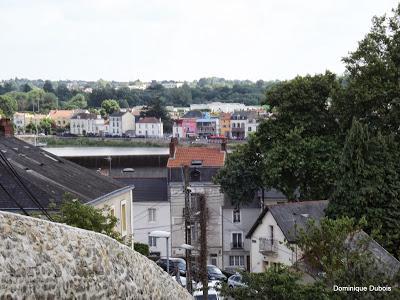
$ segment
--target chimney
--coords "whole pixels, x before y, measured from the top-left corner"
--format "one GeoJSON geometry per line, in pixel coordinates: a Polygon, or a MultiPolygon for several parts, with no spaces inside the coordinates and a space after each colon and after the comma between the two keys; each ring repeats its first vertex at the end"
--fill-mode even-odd
{"type": "Polygon", "coordinates": [[[0,120],[0,136],[5,137],[10,137],[14,135],[14,131],[13,124],[9,118],[3,118],[1,119],[0,120]]]}
{"type": "Polygon", "coordinates": [[[227,144],[226,139],[225,137],[222,141],[221,146],[221,151],[226,152],[227,150],[227,144]]]}
{"type": "Polygon", "coordinates": [[[175,157],[175,153],[176,147],[178,144],[178,138],[174,137],[170,139],[172,140],[171,141],[169,145],[170,154],[170,158],[174,158],[175,157]]]}

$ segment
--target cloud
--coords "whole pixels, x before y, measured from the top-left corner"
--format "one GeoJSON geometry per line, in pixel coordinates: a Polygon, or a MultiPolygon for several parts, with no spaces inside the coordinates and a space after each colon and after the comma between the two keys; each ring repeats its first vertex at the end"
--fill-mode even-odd
{"type": "Polygon", "coordinates": [[[190,80],[205,76],[219,76],[242,79],[285,79],[300,74],[323,72],[327,69],[341,73],[344,69],[341,58],[356,47],[357,43],[369,29],[373,15],[381,15],[395,6],[397,1],[391,0],[359,0],[355,1],[339,0],[314,1],[277,0],[270,1],[254,0],[166,0],[97,0],[19,1],[1,0],[0,5],[0,54],[3,59],[0,71],[0,78],[20,77],[62,79],[81,79],[94,80],[101,78],[127,81],[139,78],[144,80],[159,79],[173,79],[190,80]]]}

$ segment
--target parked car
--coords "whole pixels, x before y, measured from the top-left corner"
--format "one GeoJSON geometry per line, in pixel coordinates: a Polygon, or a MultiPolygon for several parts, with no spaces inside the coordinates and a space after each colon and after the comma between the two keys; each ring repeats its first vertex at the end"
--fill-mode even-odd
{"type": "Polygon", "coordinates": [[[240,274],[236,274],[231,276],[228,278],[228,286],[231,288],[239,287],[243,287],[247,285],[242,281],[242,276],[240,274]]]}
{"type": "MultiPolygon", "coordinates": [[[[214,265],[207,265],[207,272],[208,280],[221,281],[227,282],[227,277],[225,276],[219,268],[214,265]]],[[[199,281],[200,281],[200,272],[198,266],[195,265],[192,267],[193,271],[193,276],[194,280],[199,281]]]]}
{"type": "MultiPolygon", "coordinates": [[[[175,258],[171,257],[173,258],[169,258],[169,272],[172,276],[174,274],[176,266],[177,267],[178,267],[181,277],[182,275],[185,276],[186,274],[186,262],[184,259],[180,258],[175,258]]],[[[166,273],[167,271],[167,259],[165,258],[161,258],[156,262],[158,266],[160,266],[166,273]]]]}
{"type": "MultiPolygon", "coordinates": [[[[220,296],[219,292],[220,286],[220,282],[218,281],[212,281],[208,282],[208,300],[220,300],[224,299],[220,296]]],[[[204,299],[203,294],[203,288],[201,283],[199,283],[196,288],[196,289],[193,294],[194,299],[197,300],[202,300],[204,299]]]]}

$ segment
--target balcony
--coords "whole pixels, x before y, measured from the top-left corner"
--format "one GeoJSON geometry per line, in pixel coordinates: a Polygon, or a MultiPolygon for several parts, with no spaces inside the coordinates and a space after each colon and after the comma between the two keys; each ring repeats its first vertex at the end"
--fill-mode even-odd
{"type": "Polygon", "coordinates": [[[279,242],[277,240],[264,238],[260,238],[259,241],[259,252],[265,255],[270,255],[277,254],[278,252],[278,244],[279,242]]]}
{"type": "Polygon", "coordinates": [[[244,246],[243,243],[244,242],[232,242],[234,243],[230,243],[230,246],[231,250],[242,250],[244,246]]]}

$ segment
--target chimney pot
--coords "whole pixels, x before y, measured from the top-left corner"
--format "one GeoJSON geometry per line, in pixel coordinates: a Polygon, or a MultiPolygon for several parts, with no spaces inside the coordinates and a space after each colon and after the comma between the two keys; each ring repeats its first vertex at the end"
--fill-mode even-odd
{"type": "Polygon", "coordinates": [[[178,144],[178,138],[174,137],[170,139],[172,140],[171,141],[169,145],[170,154],[170,158],[174,158],[175,154],[176,147],[178,144]]]}

